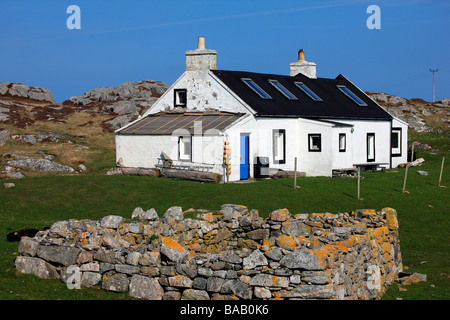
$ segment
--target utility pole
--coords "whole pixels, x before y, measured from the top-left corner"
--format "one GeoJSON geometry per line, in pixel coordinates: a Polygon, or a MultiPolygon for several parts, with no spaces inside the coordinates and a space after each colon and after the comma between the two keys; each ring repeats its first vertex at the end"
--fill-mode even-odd
{"type": "Polygon", "coordinates": [[[434,73],[433,74],[433,102],[435,102],[435,72],[438,72],[438,69],[434,70],[430,69],[430,72],[434,73]]]}

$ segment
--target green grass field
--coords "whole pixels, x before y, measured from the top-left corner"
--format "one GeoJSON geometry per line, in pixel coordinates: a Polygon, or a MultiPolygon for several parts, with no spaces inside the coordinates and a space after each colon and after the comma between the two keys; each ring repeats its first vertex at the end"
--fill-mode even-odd
{"type": "MultiPolygon", "coordinates": [[[[16,187],[7,189],[0,185],[0,299],[129,299],[128,295],[112,293],[97,289],[69,290],[60,280],[45,280],[17,273],[14,266],[18,243],[6,242],[6,233],[23,228],[42,228],[60,220],[77,219],[97,219],[110,214],[120,215],[130,219],[133,209],[139,206],[146,210],[154,207],[161,216],[170,206],[182,206],[185,211],[189,208],[219,210],[221,205],[227,203],[241,204],[259,210],[261,216],[266,217],[274,209],[287,208],[294,213],[333,212],[347,212],[362,208],[371,208],[379,210],[385,207],[394,207],[399,215],[401,249],[406,272],[426,273],[429,281],[407,286],[392,285],[383,298],[393,300],[397,298],[417,300],[449,300],[449,204],[450,178],[448,170],[444,171],[442,183],[449,188],[437,187],[442,158],[449,152],[441,151],[430,152],[417,149],[419,157],[425,157],[423,166],[409,169],[406,189],[410,193],[402,193],[405,169],[395,169],[382,172],[362,172],[361,191],[362,200],[357,200],[357,180],[350,178],[327,178],[323,177],[299,178],[297,182],[301,189],[293,189],[293,179],[264,180],[245,184],[213,184],[192,182],[165,178],[96,175],[67,176],[57,175],[14,180],[16,187]],[[428,171],[428,176],[417,175],[417,170],[428,171]]],[[[440,150],[448,150],[448,140],[434,140],[440,150]]],[[[433,135],[424,137],[425,142],[433,141],[433,135]]]]}

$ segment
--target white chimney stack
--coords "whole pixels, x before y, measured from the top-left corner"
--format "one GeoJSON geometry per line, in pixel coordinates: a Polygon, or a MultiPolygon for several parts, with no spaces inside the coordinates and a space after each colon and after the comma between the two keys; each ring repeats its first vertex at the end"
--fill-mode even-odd
{"type": "Polygon", "coordinates": [[[291,76],[295,76],[301,73],[302,74],[310,78],[315,79],[316,79],[316,65],[315,63],[306,61],[304,57],[304,53],[303,49],[300,49],[298,53],[298,61],[290,64],[290,74],[291,76]]]}
{"type": "Polygon", "coordinates": [[[188,51],[185,53],[186,59],[186,71],[202,71],[215,70],[217,69],[216,65],[217,59],[217,51],[208,49],[205,48],[205,37],[198,37],[198,42],[197,49],[188,51]]]}

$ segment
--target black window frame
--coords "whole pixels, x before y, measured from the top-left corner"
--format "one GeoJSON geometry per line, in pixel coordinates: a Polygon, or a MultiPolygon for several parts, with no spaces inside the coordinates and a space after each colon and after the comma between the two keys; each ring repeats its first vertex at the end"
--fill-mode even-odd
{"type": "Polygon", "coordinates": [[[375,162],[376,156],[376,144],[375,133],[367,133],[366,140],[366,148],[367,162],[375,162]],[[369,152],[370,148],[369,141],[369,137],[373,137],[373,158],[369,158],[369,152]]]}
{"type": "Polygon", "coordinates": [[[285,164],[286,162],[286,130],[284,129],[273,129],[272,133],[273,161],[274,164],[285,164]],[[283,137],[283,155],[281,160],[275,158],[276,150],[276,145],[275,145],[277,140],[276,138],[276,134],[280,134],[281,133],[283,137]]]}
{"type": "Polygon", "coordinates": [[[338,144],[339,152],[346,152],[346,133],[339,133],[339,137],[338,144]],[[344,145],[342,149],[341,147],[341,137],[345,138],[344,139],[344,145]]]}
{"type": "Polygon", "coordinates": [[[308,151],[311,152],[321,152],[322,150],[322,141],[321,134],[319,133],[310,133],[312,134],[308,134],[308,151]],[[312,139],[318,136],[319,140],[319,144],[317,149],[313,149],[313,143],[312,145],[313,140],[312,139]]]}
{"type": "Polygon", "coordinates": [[[392,157],[401,157],[402,155],[402,128],[400,127],[393,127],[391,131],[391,153],[392,157]],[[393,138],[392,139],[394,132],[397,132],[398,134],[398,147],[399,151],[398,153],[394,153],[393,138]]]}
{"type": "Polygon", "coordinates": [[[174,89],[174,106],[175,108],[179,107],[186,108],[187,106],[187,89],[174,89]],[[184,98],[184,103],[179,103],[178,100],[179,94],[183,94],[184,98]]]}

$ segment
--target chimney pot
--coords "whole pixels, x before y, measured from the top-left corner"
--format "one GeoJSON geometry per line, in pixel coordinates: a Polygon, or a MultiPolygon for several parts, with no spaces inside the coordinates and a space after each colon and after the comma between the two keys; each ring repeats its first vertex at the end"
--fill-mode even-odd
{"type": "Polygon", "coordinates": [[[205,49],[205,37],[203,36],[199,36],[198,39],[198,45],[197,49],[205,49]]]}
{"type": "Polygon", "coordinates": [[[300,49],[298,53],[298,59],[299,61],[303,61],[305,60],[304,53],[303,49],[300,49]]]}
{"type": "Polygon", "coordinates": [[[309,62],[305,60],[303,48],[298,51],[298,61],[295,62],[290,64],[290,74],[291,76],[295,76],[299,74],[302,74],[310,78],[315,79],[316,77],[316,64],[312,62],[309,62]]]}

